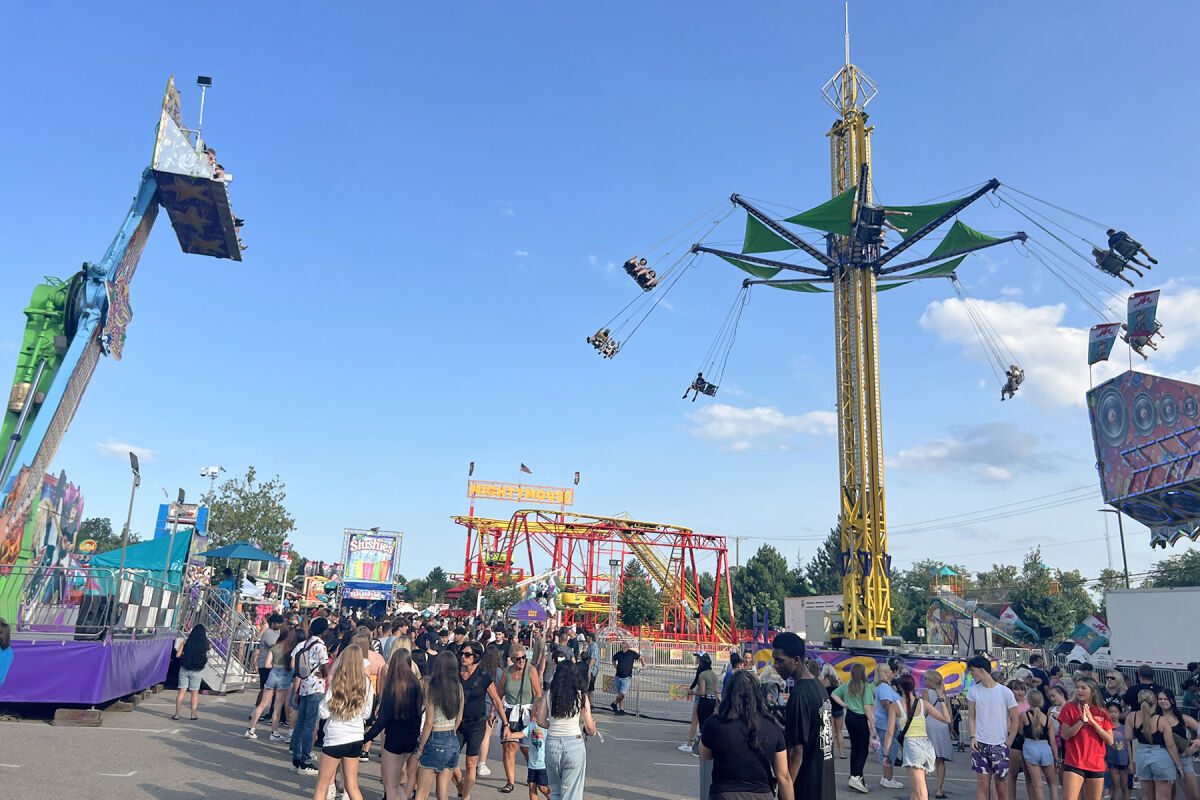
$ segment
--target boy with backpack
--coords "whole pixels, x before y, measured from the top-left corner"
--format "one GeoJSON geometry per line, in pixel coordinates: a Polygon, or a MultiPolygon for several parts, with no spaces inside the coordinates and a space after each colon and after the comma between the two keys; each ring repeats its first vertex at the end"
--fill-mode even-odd
{"type": "Polygon", "coordinates": [[[308,638],[291,652],[295,672],[293,696],[297,712],[290,745],[293,766],[298,774],[314,775],[318,773],[312,753],[312,745],[319,714],[320,705],[326,691],[326,677],[330,659],[322,637],[328,627],[326,618],[318,617],[311,624],[308,638]]]}

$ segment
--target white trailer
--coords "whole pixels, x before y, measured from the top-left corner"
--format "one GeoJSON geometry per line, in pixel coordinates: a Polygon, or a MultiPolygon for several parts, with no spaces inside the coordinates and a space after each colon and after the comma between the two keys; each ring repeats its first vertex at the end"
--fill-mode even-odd
{"type": "Polygon", "coordinates": [[[1110,630],[1110,648],[1113,659],[1118,666],[1131,667],[1146,663],[1157,669],[1185,669],[1188,662],[1200,661],[1200,614],[1196,613],[1200,597],[1200,587],[1168,587],[1109,591],[1106,596],[1107,620],[1110,630]]]}

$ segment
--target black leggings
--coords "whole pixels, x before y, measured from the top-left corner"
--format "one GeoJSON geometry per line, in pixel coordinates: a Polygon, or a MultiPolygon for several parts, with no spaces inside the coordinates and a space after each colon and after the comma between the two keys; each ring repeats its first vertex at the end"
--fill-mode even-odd
{"type": "Polygon", "coordinates": [[[851,749],[849,774],[853,776],[862,777],[869,750],[870,734],[870,725],[866,716],[847,709],[845,715],[845,726],[850,739],[851,749]]]}

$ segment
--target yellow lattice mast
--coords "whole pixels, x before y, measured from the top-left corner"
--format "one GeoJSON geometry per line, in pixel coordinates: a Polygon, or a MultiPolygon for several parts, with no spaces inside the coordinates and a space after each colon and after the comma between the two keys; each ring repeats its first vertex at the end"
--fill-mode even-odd
{"type": "MultiPolygon", "coordinates": [[[[833,271],[837,404],[839,425],[840,519],[842,543],[845,644],[876,642],[891,634],[890,569],[887,547],[878,357],[878,333],[876,307],[876,274],[867,261],[849,258],[852,244],[849,236],[830,236],[828,253],[839,264],[833,271]]],[[[877,92],[874,82],[850,61],[847,11],[844,66],[823,88],[823,95],[838,116],[828,134],[831,151],[831,191],[834,198],[856,185],[870,164],[872,131],[865,108],[877,92]]],[[[872,202],[869,179],[857,192],[859,203],[872,202]]]]}

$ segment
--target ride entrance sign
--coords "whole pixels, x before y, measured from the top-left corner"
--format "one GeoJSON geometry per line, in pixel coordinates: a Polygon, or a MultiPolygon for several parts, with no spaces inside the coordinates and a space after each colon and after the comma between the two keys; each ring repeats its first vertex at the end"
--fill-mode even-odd
{"type": "Polygon", "coordinates": [[[474,498],[502,500],[568,506],[574,506],[574,489],[568,488],[468,480],[468,498],[474,498]]]}

